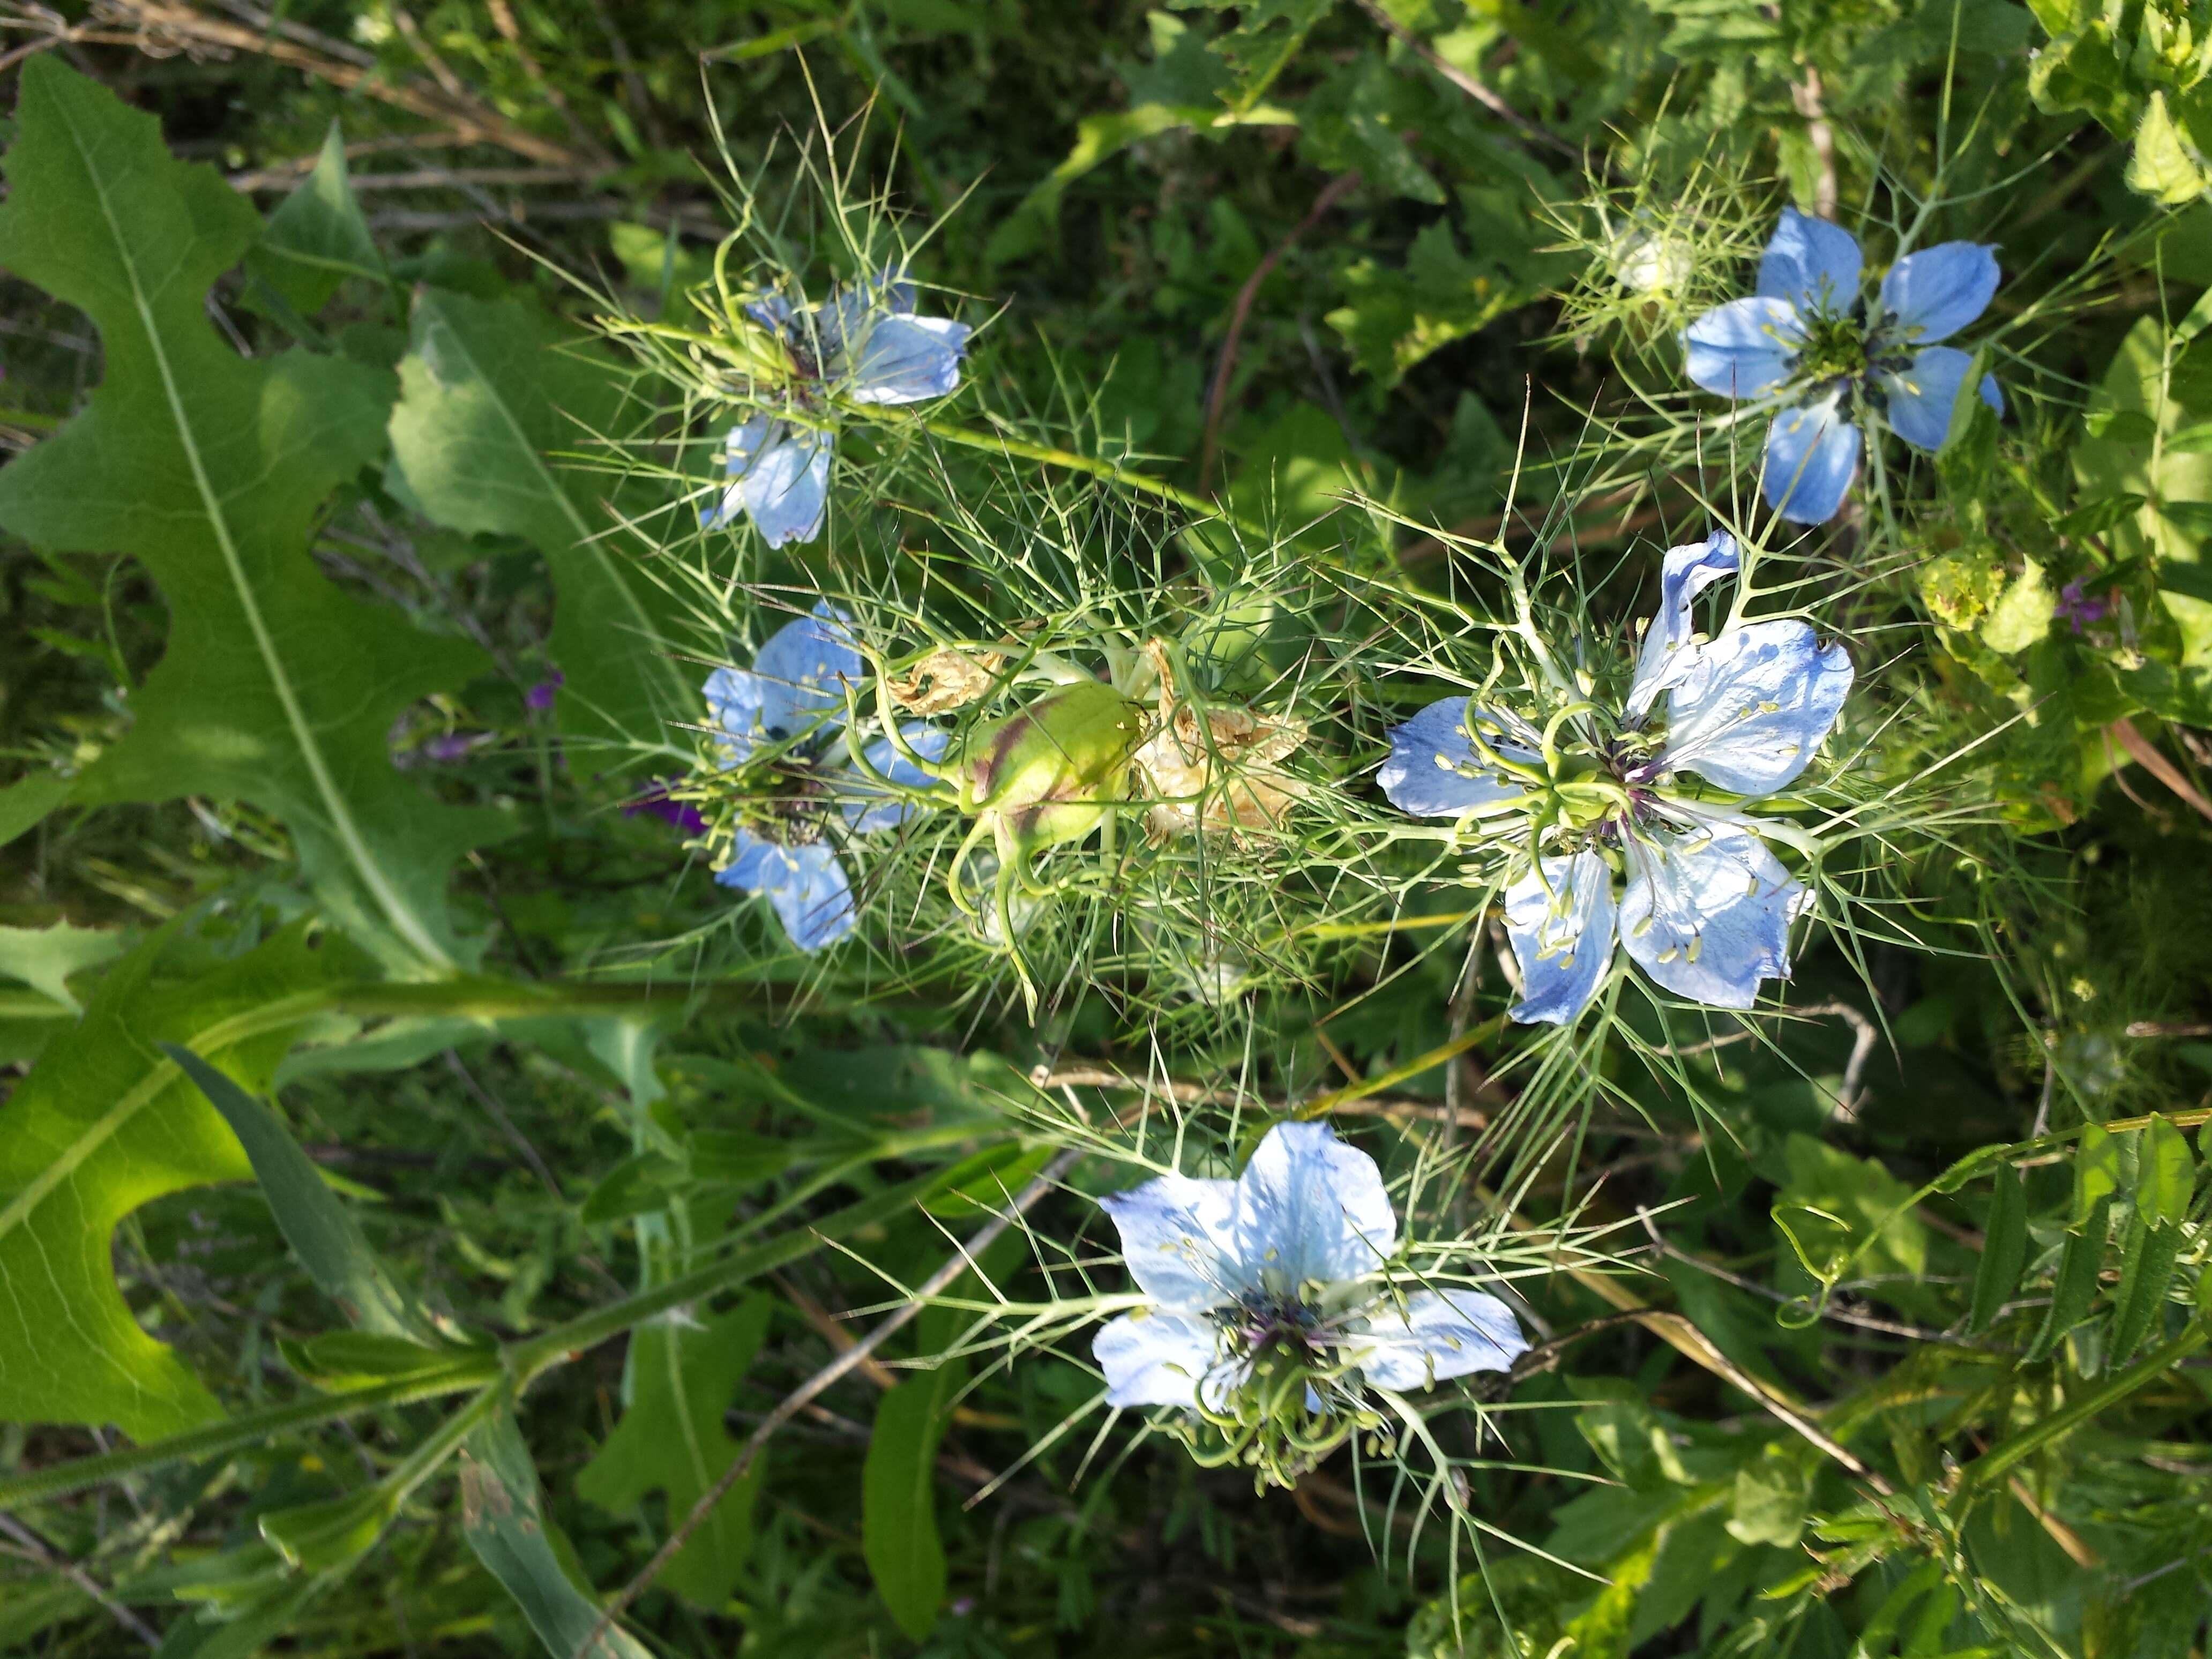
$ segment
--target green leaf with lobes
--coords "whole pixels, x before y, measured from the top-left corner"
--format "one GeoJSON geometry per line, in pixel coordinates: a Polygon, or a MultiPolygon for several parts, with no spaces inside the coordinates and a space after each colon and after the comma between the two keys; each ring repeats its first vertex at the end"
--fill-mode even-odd
{"type": "Polygon", "coordinates": [[[212,168],[175,161],[162,147],[157,124],[48,54],[22,65],[16,139],[5,158],[9,196],[0,210],[0,266],[87,312],[100,331],[106,375],[82,412],[0,471],[0,526],[47,550],[134,555],[158,582],[172,617],[167,654],[131,697],[131,727],[77,782],[71,797],[80,805],[210,795],[253,802],[283,818],[327,911],[398,970],[449,971],[471,956],[446,917],[444,889],[458,857],[497,832],[501,818],[434,803],[398,775],[386,749],[390,726],[412,702],[464,684],[484,663],[476,647],[422,635],[402,615],[346,596],[318,570],[308,546],[327,497],[380,454],[392,385],[376,370],[296,351],[248,361],[218,337],[205,311],[210,286],[256,241],[258,219],[212,168]]]}
{"type": "Polygon", "coordinates": [[[676,599],[608,538],[615,526],[604,506],[611,479],[556,459],[622,430],[630,398],[616,366],[571,330],[520,296],[487,302],[426,287],[415,298],[410,354],[400,364],[402,394],[391,416],[392,484],[439,525],[463,532],[513,534],[528,540],[549,562],[557,597],[550,651],[564,679],[556,700],[561,724],[569,736],[607,743],[667,744],[673,727],[702,718],[701,694],[671,653],[680,609],[676,599]]]}
{"type": "Polygon", "coordinates": [[[224,1120],[155,1045],[173,1040],[206,1057],[248,1089],[259,1088],[315,1012],[320,988],[361,976],[366,963],[334,938],[316,944],[295,927],[236,960],[165,975],[179,945],[174,928],[158,933],[119,962],[94,988],[83,1019],[55,1036],[0,1110],[0,1419],[23,1423],[115,1424],[140,1442],[182,1431],[222,1415],[215,1400],[173,1353],[143,1330],[117,1286],[112,1237],[122,1218],[151,1200],[198,1185],[252,1179],[252,1170],[224,1120]]]}
{"type": "MultiPolygon", "coordinates": [[[[615,1432],[576,1480],[576,1492],[598,1506],[617,1513],[630,1510],[654,1489],[665,1492],[669,1528],[675,1528],[740,1455],[741,1447],[724,1428],[724,1418],[766,1334],[773,1299],[754,1294],[726,1315],[700,1323],[677,1314],[636,1327],[630,1338],[628,1407],[615,1432]]],[[[727,1601],[751,1549],[753,1504],[763,1468],[758,1462],[704,1518],[658,1582],[702,1607],[718,1609],[727,1601]]]]}

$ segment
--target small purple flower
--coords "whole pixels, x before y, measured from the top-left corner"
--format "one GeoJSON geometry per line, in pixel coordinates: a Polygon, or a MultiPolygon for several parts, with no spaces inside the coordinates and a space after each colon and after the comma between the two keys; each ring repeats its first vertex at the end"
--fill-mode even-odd
{"type": "Polygon", "coordinates": [[[2074,635],[2082,635],[2086,625],[2100,622],[2111,612],[2110,597],[2092,599],[2084,594],[2081,579],[2077,578],[2063,586],[2054,614],[2069,621],[2074,635]]]}
{"type": "Polygon", "coordinates": [[[428,740],[423,746],[423,752],[433,763],[447,763],[459,761],[474,750],[490,744],[494,739],[489,732],[448,732],[428,740]]]}
{"type": "Polygon", "coordinates": [[[558,690],[565,683],[565,676],[558,668],[551,671],[547,678],[532,685],[525,695],[527,707],[533,711],[543,712],[552,708],[558,690]]]}
{"type": "Polygon", "coordinates": [[[696,808],[688,803],[673,799],[669,791],[672,780],[659,780],[646,793],[622,807],[622,814],[626,818],[645,814],[661,819],[695,837],[705,835],[707,823],[696,808]]]}

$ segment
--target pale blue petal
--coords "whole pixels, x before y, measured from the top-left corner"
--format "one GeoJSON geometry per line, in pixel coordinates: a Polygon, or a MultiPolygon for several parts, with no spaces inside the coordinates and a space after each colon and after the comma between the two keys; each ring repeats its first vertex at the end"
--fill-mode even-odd
{"type": "Polygon", "coordinates": [[[1961,386],[1972,361],[1968,352],[1940,345],[1919,351],[1904,373],[1883,373],[1878,379],[1887,395],[1887,421],[1893,430],[1911,445],[1930,453],[1939,450],[1948,437],[1954,408],[1961,386]]]}
{"type": "Polygon", "coordinates": [[[1234,1243],[1235,1182],[1170,1174],[1098,1200],[1117,1228],[1126,1262],[1139,1287],[1164,1308],[1196,1313],[1230,1306],[1260,1287],[1245,1271],[1234,1243]]]}
{"type": "Polygon", "coordinates": [[[1780,789],[1801,774],[1833,726],[1853,682],[1854,665],[1840,641],[1821,647],[1811,626],[1798,619],[1779,619],[1746,624],[1692,648],[1669,696],[1669,719],[1663,763],[1668,769],[1694,772],[1722,788],[1752,798],[1780,789]]]}
{"type": "Polygon", "coordinates": [[[788,847],[769,842],[741,829],[737,831],[732,860],[714,874],[718,884],[769,898],[793,944],[804,951],[817,951],[849,935],[858,923],[848,883],[835,849],[823,841],[788,847]]]}
{"type": "Polygon", "coordinates": [[[1435,1382],[1480,1371],[1505,1371],[1528,1346],[1511,1310],[1502,1301],[1479,1291],[1455,1290],[1419,1291],[1408,1297],[1403,1310],[1389,1303],[1379,1304],[1368,1318],[1366,1330],[1346,1338],[1343,1356],[1359,1367],[1368,1384],[1402,1394],[1425,1389],[1435,1382]]]}
{"type": "Polygon", "coordinates": [[[1735,300],[1709,311],[1687,327],[1683,336],[1686,373],[1697,386],[1722,396],[1741,400],[1762,397],[1787,382],[1804,336],[1797,311],[1786,300],[1756,296],[1735,300]]]}
{"type": "Polygon", "coordinates": [[[1992,373],[1985,373],[1979,382],[1978,392],[1983,402],[2001,417],[2006,413],[2006,402],[1997,380],[1992,373]]]}
{"type": "Polygon", "coordinates": [[[848,396],[861,404],[902,404],[945,396],[957,388],[967,340],[971,331],[968,325],[949,319],[879,314],[851,357],[848,396]]]}
{"type": "Polygon", "coordinates": [[[842,717],[846,708],[843,685],[863,684],[866,665],[849,630],[850,616],[828,600],[818,600],[810,614],[785,624],[763,645],[756,659],[755,672],[781,688],[794,726],[827,717],[834,720],[842,717]]]}
{"type": "Polygon", "coordinates": [[[778,547],[794,541],[811,541],[820,534],[825,513],[833,438],[827,431],[792,429],[759,451],[746,466],[733,489],[769,546],[778,547]]]}
{"type": "Polygon", "coordinates": [[[710,673],[702,688],[711,718],[725,736],[719,745],[725,767],[740,765],[761,747],[775,741],[767,732],[767,712],[772,698],[780,709],[785,703],[782,690],[749,670],[722,668],[710,673]]]}
{"type": "Polygon", "coordinates": [[[1789,977],[1789,927],[1804,893],[1759,840],[1733,824],[1694,823],[1683,833],[1656,826],[1627,840],[1629,878],[1619,919],[1622,940],[1631,957],[1663,988],[1706,1006],[1741,1010],[1753,1006],[1762,979],[1789,977]]]}
{"type": "Polygon", "coordinates": [[[787,333],[795,310],[793,301],[781,292],[771,292],[755,301],[746,302],[743,308],[748,317],[763,326],[780,334],[787,333]]]}
{"type": "MultiPolygon", "coordinates": [[[[727,477],[740,481],[760,451],[770,441],[781,436],[781,423],[770,416],[762,415],[751,418],[731,430],[722,459],[727,477]]],[[[718,506],[700,513],[702,529],[717,528],[730,523],[744,507],[743,483],[735,481],[726,489],[718,506]]]]}
{"type": "Polygon", "coordinates": [[[1612,870],[1600,854],[1585,850],[1571,856],[1543,859],[1541,880],[1533,870],[1506,890],[1508,936],[1522,975],[1523,1000],[1510,1012],[1516,1022],[1571,1024],[1594,998],[1612,963],[1616,915],[1612,870]]]}
{"type": "Polygon", "coordinates": [[[1656,695],[1677,678],[1683,652],[1693,637],[1691,611],[1695,597],[1712,583],[1741,569],[1741,556],[1734,537],[1725,530],[1714,531],[1704,542],[1669,548],[1662,559],[1661,601],[1645,635],[1624,714],[1632,724],[1642,720],[1656,695]]]}
{"type": "Polygon", "coordinates": [[[1093,1340],[1093,1355],[1106,1376],[1108,1403],[1115,1408],[1160,1405],[1192,1407],[1198,1401],[1200,1383],[1217,1366],[1219,1345],[1216,1326],[1209,1320],[1164,1310],[1145,1310],[1115,1318],[1099,1330],[1093,1340]]]}
{"type": "MultiPolygon", "coordinates": [[[[867,804],[882,792],[872,783],[856,775],[840,787],[860,799],[847,799],[840,807],[854,831],[865,833],[896,827],[927,808],[925,803],[909,799],[890,799],[867,804]]],[[[866,746],[864,756],[873,770],[895,783],[915,788],[929,788],[937,781],[901,755],[887,738],[879,738],[866,746]]],[[[932,762],[940,761],[950,745],[951,732],[921,721],[902,723],[900,731],[908,748],[932,762]]]]}
{"type": "Polygon", "coordinates": [[[1487,768],[1476,755],[1468,734],[1468,720],[1473,718],[1492,750],[1509,759],[1536,764],[1540,737],[1516,717],[1470,708],[1468,697],[1455,696],[1437,701],[1388,733],[1392,753],[1377,771],[1377,781],[1388,799],[1402,811],[1419,816],[1455,817],[1466,812],[1497,810],[1522,798],[1526,785],[1487,768]]]}
{"type": "Polygon", "coordinates": [[[1378,1267],[1397,1248],[1396,1220],[1376,1164],[1370,1156],[1342,1142],[1325,1122],[1279,1123],[1265,1136],[1237,1181],[1232,1229],[1236,1253],[1247,1275],[1275,1293],[1285,1293],[1309,1281],[1331,1283],[1355,1279],[1378,1267]]]}
{"type": "Polygon", "coordinates": [[[1786,301],[1805,313],[1846,314],[1858,303],[1862,258],[1856,239],[1833,224],[1784,208],[1779,225],[1763,257],[1756,291],[1758,295],[1786,301]]]}
{"type": "Polygon", "coordinates": [[[2000,282],[2000,270],[1991,246],[1957,240],[1911,253],[1898,260],[1882,280],[1880,301],[1884,315],[1876,326],[1886,341],[1926,345],[1944,339],[1981,316],[2000,282]]]}
{"type": "Polygon", "coordinates": [[[1807,525],[1824,522],[1838,512],[1856,471],[1861,445],[1859,430],[1840,412],[1840,393],[1832,393],[1815,402],[1778,415],[1770,428],[1765,453],[1763,487],[1768,502],[1784,520],[1807,525]]]}

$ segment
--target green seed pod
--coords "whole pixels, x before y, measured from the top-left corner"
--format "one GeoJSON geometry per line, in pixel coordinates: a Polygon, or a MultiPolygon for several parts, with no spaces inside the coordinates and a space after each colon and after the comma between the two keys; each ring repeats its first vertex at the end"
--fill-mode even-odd
{"type": "Polygon", "coordinates": [[[1109,806],[1127,795],[1131,757],[1145,731],[1141,707],[1105,684],[1085,680],[1056,688],[979,734],[969,751],[969,778],[975,810],[998,815],[1024,849],[1079,841],[1098,824],[1109,806]]]}

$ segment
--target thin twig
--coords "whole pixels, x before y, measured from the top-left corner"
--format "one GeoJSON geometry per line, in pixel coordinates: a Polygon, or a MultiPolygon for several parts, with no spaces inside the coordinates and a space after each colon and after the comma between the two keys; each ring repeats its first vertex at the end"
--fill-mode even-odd
{"type": "Polygon", "coordinates": [[[1056,1157],[1012,1200],[1008,1209],[977,1231],[957,1252],[910,1293],[906,1303],[791,1392],[764,1419],[719,1480],[702,1495],[656,1553],[607,1605],[572,1659],[591,1653],[608,1628],[665,1569],[692,1534],[753,1466],[772,1437],[835,1383],[867,1362],[885,1340],[918,1316],[928,1300],[954,1283],[1022,1215],[1054,1188],[1083,1153],[1073,1149],[1056,1157]]]}
{"type": "Polygon", "coordinates": [[[141,1619],[103,1589],[82,1565],[57,1552],[27,1526],[10,1516],[0,1512],[0,1529],[33,1554],[42,1565],[62,1573],[109,1613],[121,1626],[151,1649],[160,1649],[162,1638],[141,1619]]]}
{"type": "Polygon", "coordinates": [[[1566,155],[1579,156],[1581,153],[1574,145],[1552,133],[1518,112],[1482,82],[1444,59],[1435,49],[1389,13],[1377,0],[1355,0],[1362,10],[1382,29],[1406,46],[1440,76],[1526,137],[1566,155]]]}
{"type": "Polygon", "coordinates": [[[1217,458],[1218,438],[1228,388],[1249,314],[1261,285],[1291,247],[1318,223],[1342,197],[1358,184],[1361,175],[1357,169],[1339,175],[1323,188],[1302,221],[1259,262],[1238,292],[1220,352],[1207,401],[1200,472],[1200,491],[1204,494],[1210,487],[1217,458]]]}
{"type": "Polygon", "coordinates": [[[2130,719],[2123,717],[2106,728],[2107,734],[2179,799],[2208,820],[2212,820],[2212,801],[2194,787],[2171,760],[2143,735],[2130,719]]]}

